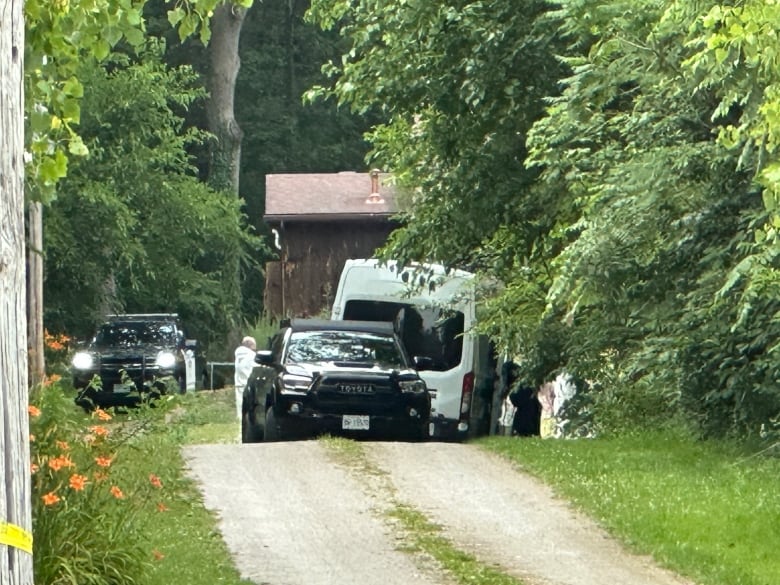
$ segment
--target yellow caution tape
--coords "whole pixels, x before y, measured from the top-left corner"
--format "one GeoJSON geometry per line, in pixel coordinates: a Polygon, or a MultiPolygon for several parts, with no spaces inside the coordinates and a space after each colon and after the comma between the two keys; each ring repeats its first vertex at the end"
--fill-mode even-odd
{"type": "Polygon", "coordinates": [[[22,550],[30,554],[33,554],[33,537],[31,533],[16,525],[4,522],[0,522],[0,544],[11,546],[22,550]]]}

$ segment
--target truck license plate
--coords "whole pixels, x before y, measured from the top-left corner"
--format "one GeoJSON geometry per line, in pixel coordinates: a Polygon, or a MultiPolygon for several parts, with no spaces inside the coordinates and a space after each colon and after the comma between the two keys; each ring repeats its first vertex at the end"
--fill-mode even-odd
{"type": "Polygon", "coordinates": [[[342,430],[369,430],[369,415],[342,415],[342,430]]]}

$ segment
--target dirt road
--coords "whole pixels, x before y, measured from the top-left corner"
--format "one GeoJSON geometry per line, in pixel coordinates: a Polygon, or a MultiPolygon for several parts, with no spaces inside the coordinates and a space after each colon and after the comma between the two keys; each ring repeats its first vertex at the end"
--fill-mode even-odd
{"type": "Polygon", "coordinates": [[[508,463],[471,445],[440,443],[359,443],[367,461],[361,466],[348,466],[319,441],[242,445],[211,445],[188,447],[184,452],[193,478],[200,484],[206,506],[218,514],[220,529],[242,575],[260,585],[451,585],[451,579],[433,563],[400,550],[403,537],[382,513],[391,503],[410,505],[443,528],[443,533],[457,548],[531,585],[691,585],[686,581],[659,569],[647,560],[627,554],[590,521],[574,512],[540,483],[512,468],[508,463]]]}

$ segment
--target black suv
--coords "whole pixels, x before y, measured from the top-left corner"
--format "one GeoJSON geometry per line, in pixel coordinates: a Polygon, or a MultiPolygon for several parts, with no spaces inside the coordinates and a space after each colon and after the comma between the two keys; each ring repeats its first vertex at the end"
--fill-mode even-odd
{"type": "Polygon", "coordinates": [[[85,349],[76,352],[72,360],[72,371],[74,387],[81,390],[76,400],[81,405],[86,408],[136,404],[145,398],[158,396],[172,389],[183,391],[187,390],[187,382],[195,380],[202,385],[205,365],[195,340],[187,340],[175,313],[158,314],[138,314],[110,315],[100,327],[85,349]],[[190,379],[187,378],[186,355],[195,360],[194,368],[190,368],[190,379]]]}
{"type": "Polygon", "coordinates": [[[391,323],[295,319],[287,324],[272,338],[269,350],[258,351],[255,359],[256,365],[243,394],[242,409],[242,442],[311,437],[322,434],[424,441],[429,435],[430,393],[414,367],[425,368],[426,357],[413,362],[409,359],[391,323]]]}

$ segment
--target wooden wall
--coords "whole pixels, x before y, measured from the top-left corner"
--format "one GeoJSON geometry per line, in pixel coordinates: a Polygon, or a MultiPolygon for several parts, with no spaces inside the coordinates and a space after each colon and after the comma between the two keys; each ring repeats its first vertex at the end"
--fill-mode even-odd
{"type": "Polygon", "coordinates": [[[346,260],[352,258],[371,258],[378,247],[384,244],[396,224],[388,220],[373,219],[335,222],[285,222],[284,227],[272,226],[279,231],[281,248],[278,261],[267,263],[264,305],[266,313],[273,317],[329,317],[342,268],[346,260]]]}

